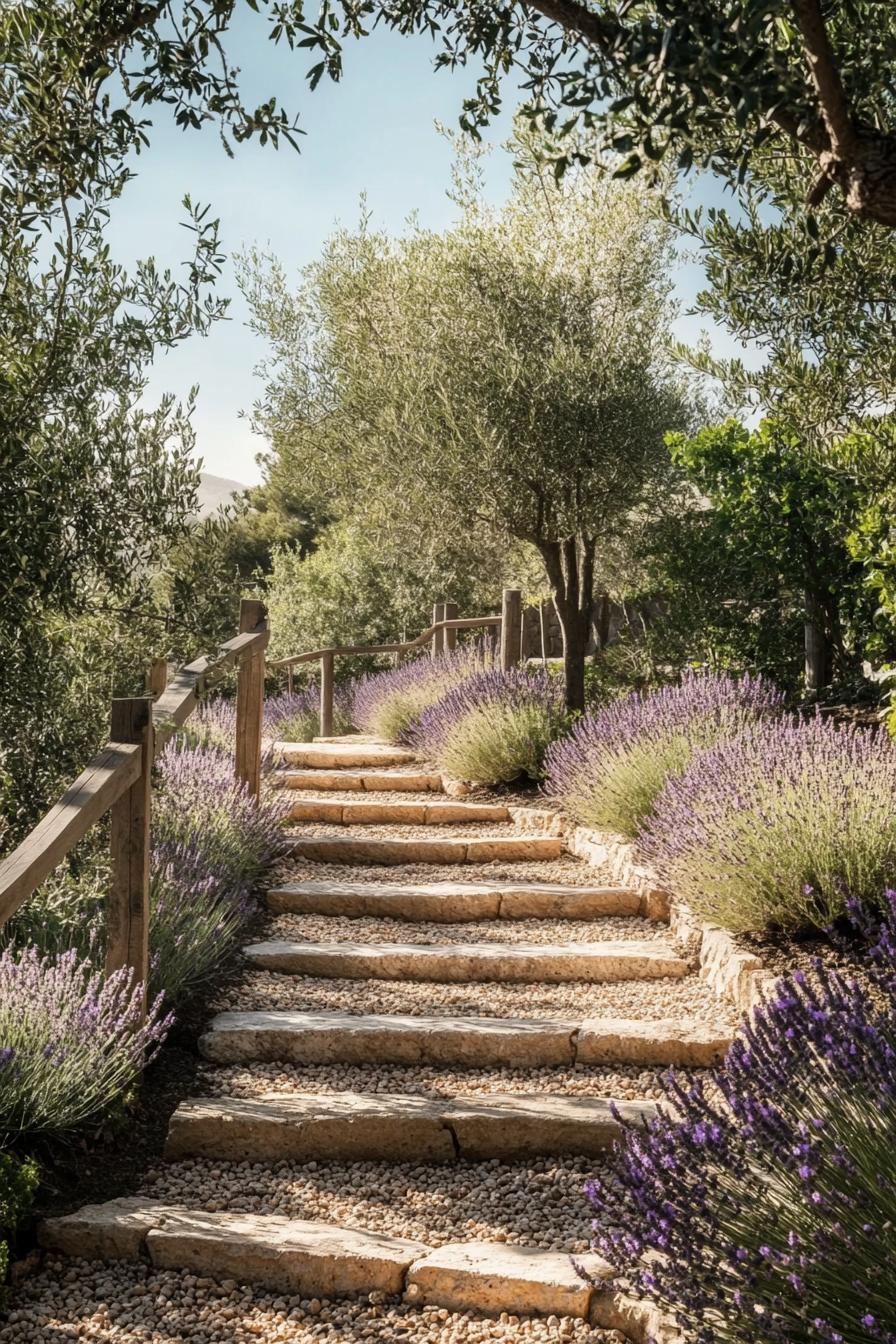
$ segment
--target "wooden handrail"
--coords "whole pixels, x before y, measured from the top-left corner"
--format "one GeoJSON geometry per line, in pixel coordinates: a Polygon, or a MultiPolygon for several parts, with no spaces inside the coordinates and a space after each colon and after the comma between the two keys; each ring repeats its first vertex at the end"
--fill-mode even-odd
{"type": "Polygon", "coordinates": [[[60,799],[17,847],[0,864],[0,924],[5,923],[42,881],[47,878],[75,845],[81,841],[89,830],[132,785],[141,773],[141,748],[139,744],[108,743],[91,761],[83,772],[68,788],[60,799]]]}
{"type": "Polygon", "coordinates": [[[200,657],[178,670],[166,686],[167,662],[155,659],[150,674],[150,695],[112,702],[112,738],[93,759],[36,826],[0,864],[0,927],[9,919],[105,814],[111,812],[112,881],[107,901],[107,973],[127,967],[146,990],[148,971],[150,796],[152,765],[163,745],[194,711],[203,688],[231,663],[238,666],[236,774],[255,795],[259,792],[265,655],[269,634],[264,605],[256,600],[242,600],[239,634],[224,643],[214,655],[200,657]]]}
{"type": "Polygon", "coordinates": [[[339,656],[350,656],[403,653],[425,645],[438,630],[459,630],[501,625],[502,619],[501,615],[443,620],[433,624],[412,640],[393,644],[357,646],[335,646],[302,653],[278,660],[271,660],[270,666],[277,668],[286,668],[307,662],[317,661],[328,655],[339,656]]]}

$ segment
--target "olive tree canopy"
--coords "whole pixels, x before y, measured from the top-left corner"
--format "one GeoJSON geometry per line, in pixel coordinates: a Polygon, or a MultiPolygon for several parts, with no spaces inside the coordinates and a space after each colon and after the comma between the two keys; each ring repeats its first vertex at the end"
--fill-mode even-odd
{"type": "Polygon", "coordinates": [[[257,409],[257,425],[270,441],[278,469],[312,484],[341,515],[367,516],[370,526],[400,531],[408,539],[460,535],[483,528],[533,545],[544,562],[563,630],[569,705],[581,708],[596,561],[601,546],[664,488],[671,472],[663,435],[687,420],[683,389],[666,365],[663,352],[669,308],[669,238],[654,200],[643,187],[613,181],[586,170],[572,172],[559,184],[543,176],[522,142],[511,198],[498,209],[483,204],[474,163],[463,158],[457,184],[460,219],[442,235],[413,225],[398,239],[376,231],[365,218],[357,230],[336,232],[292,295],[279,266],[258,256],[248,258],[243,279],[259,331],[272,342],[266,394],[257,409]]]}

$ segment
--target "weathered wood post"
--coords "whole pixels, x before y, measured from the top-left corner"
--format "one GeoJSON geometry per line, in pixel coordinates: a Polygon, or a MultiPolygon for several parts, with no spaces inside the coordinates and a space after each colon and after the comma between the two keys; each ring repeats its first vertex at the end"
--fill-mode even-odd
{"type": "Polygon", "coordinates": [[[292,696],[294,692],[294,673],[292,664],[290,664],[287,669],[287,690],[289,695],[292,696]]]}
{"type": "MultiPolygon", "coordinates": [[[[265,663],[264,645],[253,647],[250,653],[242,655],[239,659],[236,714],[236,750],[235,771],[237,779],[247,784],[251,794],[256,797],[260,794],[265,663]]],[[[266,620],[266,608],[259,599],[242,599],[240,607],[239,633],[251,633],[266,620]]]]}
{"type": "MultiPolygon", "coordinates": [[[[432,638],[432,656],[434,660],[439,657],[444,650],[444,630],[438,629],[434,631],[432,638]]],[[[435,625],[445,619],[445,603],[435,603],[433,610],[433,624],[435,625]]]]}
{"type": "MultiPolygon", "coordinates": [[[[457,630],[453,629],[446,629],[444,632],[444,651],[451,652],[455,650],[457,643],[457,630]]],[[[458,618],[459,612],[458,604],[452,602],[443,604],[443,620],[453,620],[458,618]]]]}
{"type": "Polygon", "coordinates": [[[519,663],[520,655],[522,627],[522,594],[520,589],[504,589],[502,597],[502,613],[500,659],[502,670],[508,670],[519,663]]]}
{"type": "Polygon", "coordinates": [[[157,700],[167,687],[169,670],[168,658],[157,657],[151,661],[147,679],[147,689],[153,700],[157,700]]]}
{"type": "Polygon", "coordinates": [[[110,809],[111,837],[111,880],[107,908],[106,973],[111,974],[123,968],[131,968],[135,982],[143,985],[143,1012],[145,1017],[149,971],[149,869],[151,801],[151,776],[154,754],[154,742],[151,696],[116,699],[112,701],[110,740],[119,743],[138,743],[142,746],[140,775],[110,809]]]}
{"type": "Polygon", "coordinates": [[[334,685],[334,655],[331,651],[322,655],[320,663],[320,736],[328,737],[333,735],[334,685]]]}

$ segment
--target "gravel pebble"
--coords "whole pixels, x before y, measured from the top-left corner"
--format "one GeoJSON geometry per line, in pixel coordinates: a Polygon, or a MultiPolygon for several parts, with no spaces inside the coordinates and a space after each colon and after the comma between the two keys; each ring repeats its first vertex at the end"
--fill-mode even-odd
{"type": "Polygon", "coordinates": [[[569,1017],[578,1020],[592,1016],[655,1020],[675,1018],[721,1025],[731,1021],[729,1013],[697,976],[600,984],[569,982],[559,984],[479,982],[474,984],[383,980],[327,979],[259,970],[243,972],[213,1004],[215,1011],[283,1009],[306,1012],[335,1011],[361,1016],[366,1013],[533,1018],[569,1017]]]}
{"type": "Polygon", "coordinates": [[[422,1241],[429,1246],[480,1239],[579,1253],[588,1249],[590,1212],[583,1186],[600,1159],[571,1156],[535,1158],[526,1163],[477,1162],[461,1161],[452,1165],[375,1162],[280,1162],[273,1164],[196,1159],[170,1163],[147,1180],[139,1194],[206,1211],[228,1210],[323,1221],[422,1241]]]}
{"type": "MultiPolygon", "coordinates": [[[[432,1065],[336,1064],[294,1065],[281,1062],[222,1067],[204,1065],[200,1072],[201,1087],[207,1095],[252,1098],[271,1091],[282,1094],[343,1092],[408,1094],[434,1098],[449,1098],[459,1095],[485,1096],[498,1093],[574,1096],[632,1100],[659,1099],[663,1096],[659,1070],[620,1065],[614,1068],[595,1066],[522,1070],[508,1068],[457,1070],[432,1065]]],[[[691,1071],[690,1076],[697,1077],[700,1071],[691,1071]]]]}
{"type": "Polygon", "coordinates": [[[504,1314],[499,1321],[435,1307],[417,1308],[396,1302],[308,1300],[197,1276],[185,1271],[159,1271],[143,1264],[88,1262],[52,1259],[14,1295],[6,1320],[0,1326],[0,1344],[59,1344],[71,1340],[124,1344],[302,1344],[360,1344],[364,1341],[412,1344],[481,1344],[495,1340],[518,1341],[522,1344],[546,1344],[567,1340],[577,1344],[625,1344],[619,1333],[596,1331],[574,1318],[524,1319],[504,1314]]]}

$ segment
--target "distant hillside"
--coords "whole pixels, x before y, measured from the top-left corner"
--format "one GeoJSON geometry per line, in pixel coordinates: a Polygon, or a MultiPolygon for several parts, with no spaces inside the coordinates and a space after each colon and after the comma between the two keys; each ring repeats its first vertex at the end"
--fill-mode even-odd
{"type": "Polygon", "coordinates": [[[199,503],[198,518],[204,518],[210,516],[229,503],[234,495],[243,493],[248,487],[243,483],[202,472],[198,492],[199,503]]]}

